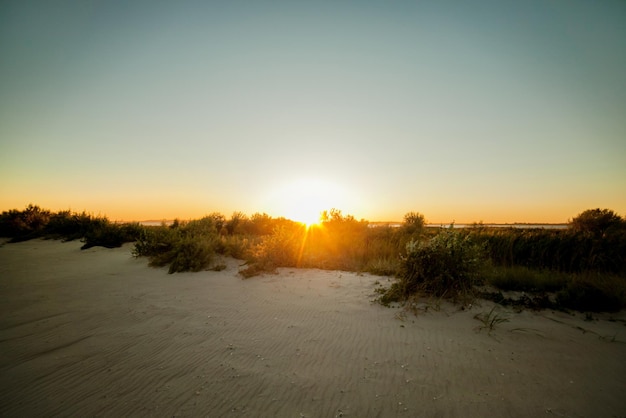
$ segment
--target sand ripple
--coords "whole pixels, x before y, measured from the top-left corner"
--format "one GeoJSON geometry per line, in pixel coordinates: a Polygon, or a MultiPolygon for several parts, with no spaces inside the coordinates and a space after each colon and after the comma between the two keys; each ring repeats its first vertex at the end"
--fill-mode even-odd
{"type": "Polygon", "coordinates": [[[626,329],[623,322],[602,320],[586,322],[581,318],[555,313],[510,313],[510,320],[490,335],[476,330],[475,314],[489,309],[487,302],[469,312],[445,305],[441,311],[398,319],[398,310],[372,304],[374,283],[385,278],[334,271],[281,269],[280,274],[242,280],[237,274],[239,261],[229,260],[225,271],[167,275],[165,270],[147,268],[145,260],[132,259],[129,246],[113,250],[95,248],[80,252],[80,243],[33,241],[0,247],[0,416],[283,416],[287,417],[494,416],[625,416],[626,410],[623,394],[626,387],[626,329]]]}

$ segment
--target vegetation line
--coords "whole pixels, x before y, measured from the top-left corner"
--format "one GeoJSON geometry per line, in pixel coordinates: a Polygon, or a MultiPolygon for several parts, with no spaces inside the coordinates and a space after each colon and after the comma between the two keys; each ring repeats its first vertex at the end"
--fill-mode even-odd
{"type": "Polygon", "coordinates": [[[49,238],[67,241],[81,239],[83,249],[95,246],[117,247],[127,242],[134,242],[133,256],[148,258],[150,266],[167,267],[170,273],[224,268],[219,256],[226,255],[245,260],[247,265],[240,272],[243,277],[272,272],[278,267],[302,267],[365,272],[395,277],[390,288],[380,289],[380,301],[385,304],[396,302],[404,303],[421,296],[451,299],[463,303],[480,294],[500,303],[536,308],[574,309],[584,311],[616,311],[626,307],[626,220],[609,209],[590,209],[573,218],[565,229],[492,228],[479,223],[467,228],[428,228],[423,215],[417,212],[407,213],[401,227],[379,226],[372,228],[367,220],[358,220],[335,209],[322,213],[320,223],[310,227],[290,220],[257,213],[249,217],[240,212],[234,212],[229,219],[216,212],[200,219],[150,226],[137,223],[115,223],[102,216],[64,211],[54,213],[30,204],[23,210],[11,210],[0,213],[0,235],[17,242],[35,238],[49,238]],[[503,291],[524,291],[523,297],[513,300],[504,296],[503,291]],[[483,285],[492,285],[497,292],[477,291],[483,285]]]}

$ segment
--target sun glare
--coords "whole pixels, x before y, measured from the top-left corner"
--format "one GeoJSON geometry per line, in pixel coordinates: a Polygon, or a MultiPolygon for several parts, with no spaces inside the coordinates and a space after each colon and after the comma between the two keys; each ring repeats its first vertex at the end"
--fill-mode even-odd
{"type": "Polygon", "coordinates": [[[280,208],[278,209],[283,216],[294,221],[303,223],[309,227],[315,224],[319,223],[321,214],[324,210],[328,210],[336,205],[337,186],[316,180],[299,180],[288,184],[281,189],[278,197],[280,208]]]}

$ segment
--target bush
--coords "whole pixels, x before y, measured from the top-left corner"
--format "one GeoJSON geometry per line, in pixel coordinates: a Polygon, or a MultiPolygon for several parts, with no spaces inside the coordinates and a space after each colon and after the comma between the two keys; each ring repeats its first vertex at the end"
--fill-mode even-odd
{"type": "Polygon", "coordinates": [[[232,215],[230,220],[225,224],[225,228],[228,235],[233,235],[236,233],[240,232],[240,227],[248,221],[247,217],[241,212],[234,212],[232,215]]]}
{"type": "Polygon", "coordinates": [[[249,258],[249,249],[252,244],[250,243],[250,239],[244,237],[240,235],[236,235],[234,236],[222,236],[216,250],[219,253],[230,256],[234,258],[241,259],[245,259],[249,258]]]}
{"type": "Polygon", "coordinates": [[[119,247],[124,243],[134,241],[139,237],[142,227],[138,223],[124,224],[113,224],[105,217],[95,217],[86,213],[73,213],[68,210],[54,213],[31,204],[24,211],[12,210],[3,212],[0,216],[0,235],[11,237],[11,242],[17,242],[37,238],[45,238],[60,239],[67,241],[84,238],[85,245],[81,248],[85,249],[95,246],[103,246],[108,248],[119,247]]]}
{"type": "Polygon", "coordinates": [[[437,297],[446,297],[455,299],[472,293],[473,287],[481,283],[480,274],[484,259],[484,251],[483,247],[473,242],[468,234],[457,232],[450,228],[442,231],[434,237],[427,241],[412,241],[407,244],[407,255],[402,259],[401,275],[384,296],[386,301],[405,300],[413,295],[420,294],[425,294],[437,297]]]}
{"type": "Polygon", "coordinates": [[[300,225],[294,225],[290,228],[285,226],[279,227],[275,230],[273,234],[265,237],[251,249],[249,261],[251,265],[240,273],[245,277],[250,277],[263,272],[269,272],[273,271],[278,267],[294,267],[298,266],[302,255],[301,251],[304,237],[306,233],[306,228],[300,225]]]}
{"type": "Polygon", "coordinates": [[[597,237],[604,237],[608,233],[620,231],[621,233],[626,226],[626,221],[612,210],[595,208],[597,209],[593,209],[585,210],[570,221],[569,225],[572,230],[597,237]]]}
{"type": "Polygon", "coordinates": [[[137,257],[144,256],[149,257],[151,266],[161,267],[169,264],[169,273],[188,271],[199,271],[210,267],[218,250],[224,248],[217,229],[220,224],[220,216],[213,214],[200,219],[187,222],[178,222],[169,227],[163,225],[158,227],[146,228],[141,232],[133,250],[133,255],[137,257]]]}
{"type": "Polygon", "coordinates": [[[418,212],[410,212],[404,215],[404,221],[402,225],[403,232],[408,235],[419,235],[423,233],[425,226],[426,221],[424,215],[418,212]]]}
{"type": "Polygon", "coordinates": [[[95,225],[91,225],[89,230],[85,233],[84,240],[84,244],[80,249],[87,249],[96,246],[101,246],[107,248],[114,248],[119,247],[125,243],[129,242],[133,242],[140,238],[142,233],[143,227],[137,223],[127,224],[114,224],[103,218],[103,221],[95,225]]]}
{"type": "Polygon", "coordinates": [[[45,229],[45,235],[55,239],[61,239],[65,241],[71,241],[85,237],[89,231],[107,221],[102,218],[94,218],[85,212],[79,214],[68,211],[61,211],[52,215],[45,229]]]}
{"type": "Polygon", "coordinates": [[[169,228],[163,225],[162,226],[152,227],[146,227],[140,234],[135,244],[132,254],[136,257],[155,257],[160,254],[166,253],[172,250],[174,243],[178,240],[179,230],[176,228],[169,228]]]}
{"type": "Polygon", "coordinates": [[[193,237],[185,236],[176,245],[172,260],[168,272],[171,273],[189,271],[196,272],[208,268],[213,262],[216,252],[217,236],[211,236],[193,237]]]}
{"type": "Polygon", "coordinates": [[[8,211],[4,211],[0,216],[0,236],[12,238],[10,242],[19,242],[43,236],[44,230],[50,219],[51,214],[50,211],[42,209],[38,206],[30,204],[22,212],[14,209],[8,211]]]}

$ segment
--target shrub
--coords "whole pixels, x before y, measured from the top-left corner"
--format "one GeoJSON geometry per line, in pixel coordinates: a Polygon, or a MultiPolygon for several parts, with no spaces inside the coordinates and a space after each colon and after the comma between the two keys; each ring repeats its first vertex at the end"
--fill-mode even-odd
{"type": "Polygon", "coordinates": [[[265,237],[251,249],[250,258],[250,266],[240,273],[245,277],[249,277],[265,271],[272,272],[278,267],[294,267],[298,266],[300,259],[304,236],[306,233],[306,228],[300,225],[294,225],[290,228],[283,226],[276,229],[273,234],[265,237]]]}
{"type": "Polygon", "coordinates": [[[243,224],[245,228],[244,233],[251,235],[270,235],[273,231],[275,223],[273,219],[269,215],[265,213],[254,213],[248,221],[243,224]]]}
{"type": "Polygon", "coordinates": [[[136,242],[132,252],[133,256],[138,257],[144,256],[147,257],[155,257],[160,254],[166,253],[173,249],[173,245],[178,239],[180,233],[178,228],[169,228],[163,225],[159,226],[143,228],[136,242]]]}
{"type": "Polygon", "coordinates": [[[40,237],[43,235],[44,229],[49,221],[51,215],[50,211],[42,209],[38,206],[30,204],[22,211],[14,210],[4,211],[0,216],[0,236],[8,237],[12,238],[10,242],[18,242],[40,237]]]}
{"type": "Polygon", "coordinates": [[[457,232],[450,228],[441,232],[426,242],[412,241],[407,244],[407,255],[402,259],[401,275],[386,295],[387,300],[405,300],[415,294],[425,294],[437,297],[447,297],[455,299],[470,294],[474,285],[481,284],[480,273],[484,257],[483,247],[473,242],[468,234],[457,232]]]}
{"type": "Polygon", "coordinates": [[[90,225],[90,229],[85,233],[84,240],[84,244],[80,249],[87,249],[96,246],[101,246],[107,248],[114,248],[119,247],[125,243],[135,241],[141,237],[143,227],[137,223],[127,224],[115,224],[111,223],[105,218],[101,218],[101,223],[90,225]]]}
{"type": "Polygon", "coordinates": [[[217,252],[226,255],[239,259],[245,259],[249,258],[249,247],[252,245],[250,239],[247,238],[240,235],[233,236],[222,236],[220,241],[216,249],[217,252]]]}
{"type": "Polygon", "coordinates": [[[623,230],[626,225],[626,221],[612,210],[595,208],[597,209],[593,209],[585,210],[570,221],[569,225],[571,229],[577,232],[581,232],[587,234],[597,237],[603,237],[609,232],[617,230],[623,230]]]}
{"type": "Polygon", "coordinates": [[[132,252],[135,257],[144,256],[149,257],[151,266],[163,267],[169,264],[169,273],[188,271],[199,271],[210,267],[216,253],[222,246],[217,229],[220,221],[219,215],[213,214],[200,219],[187,222],[179,222],[171,227],[162,226],[143,229],[132,252]]]}
{"type": "Polygon", "coordinates": [[[240,227],[248,220],[246,216],[241,212],[234,212],[231,217],[231,218],[225,225],[226,230],[229,235],[233,235],[237,232],[239,232],[240,227]]]}
{"type": "Polygon", "coordinates": [[[97,227],[107,220],[102,218],[94,218],[85,212],[79,213],[73,213],[68,210],[58,212],[52,215],[45,229],[45,235],[55,238],[59,238],[65,241],[71,241],[85,237],[89,231],[97,227]]]}
{"type": "Polygon", "coordinates": [[[176,243],[171,262],[168,272],[171,274],[177,272],[191,271],[195,272],[200,271],[209,267],[213,261],[216,252],[217,236],[213,235],[204,235],[206,236],[196,237],[186,236],[176,243]]]}
{"type": "Polygon", "coordinates": [[[410,212],[404,215],[404,221],[402,225],[403,232],[408,235],[420,235],[424,230],[426,221],[424,215],[418,212],[410,212]]]}

